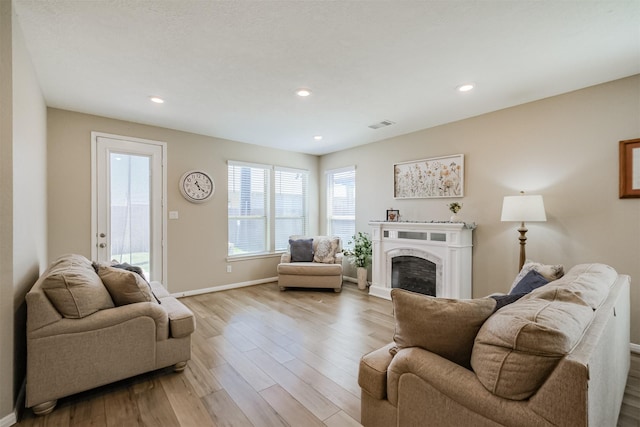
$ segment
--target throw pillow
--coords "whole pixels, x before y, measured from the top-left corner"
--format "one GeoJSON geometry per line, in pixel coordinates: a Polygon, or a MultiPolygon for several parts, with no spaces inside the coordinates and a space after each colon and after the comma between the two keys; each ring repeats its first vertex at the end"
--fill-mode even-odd
{"type": "Polygon", "coordinates": [[[512,303],[513,303],[521,298],[527,294],[525,293],[518,294],[509,294],[493,295],[489,296],[496,301],[496,306],[494,312],[512,303]]]}
{"type": "Polygon", "coordinates": [[[140,302],[153,302],[154,298],[148,283],[136,273],[113,267],[100,265],[98,272],[100,278],[104,284],[116,305],[120,306],[140,302]]]}
{"type": "Polygon", "coordinates": [[[492,314],[496,305],[496,301],[490,298],[463,300],[436,298],[399,289],[391,289],[391,296],[394,309],[395,326],[394,341],[399,349],[410,347],[419,347],[437,354],[453,362],[470,369],[470,359],[475,337],[478,331],[487,318],[492,314]]]}
{"type": "Polygon", "coordinates": [[[547,265],[536,262],[530,260],[526,260],[524,265],[512,284],[510,290],[514,288],[518,283],[519,281],[523,279],[530,270],[534,270],[538,272],[550,282],[556,280],[560,278],[564,275],[564,269],[563,265],[547,265]]]}
{"type": "Polygon", "coordinates": [[[332,264],[335,263],[335,256],[338,250],[339,244],[339,238],[337,237],[328,238],[329,237],[324,237],[317,239],[316,248],[314,252],[314,256],[313,261],[320,263],[328,263],[332,264]]]}
{"type": "Polygon", "coordinates": [[[526,294],[550,282],[538,272],[536,270],[532,269],[523,277],[509,293],[510,295],[519,294],[526,294]]]}
{"type": "Polygon", "coordinates": [[[115,307],[113,301],[99,277],[93,269],[90,260],[78,255],[64,256],[53,262],[46,273],[42,284],[42,288],[49,299],[59,313],[66,318],[82,318],[101,310],[115,307]]]}
{"type": "Polygon", "coordinates": [[[149,282],[144,275],[142,268],[138,266],[133,266],[127,263],[117,264],[111,265],[111,267],[118,268],[133,272],[139,275],[144,281],[148,286],[151,293],[158,304],[161,304],[161,302],[154,293],[152,288],[149,282]]]}
{"type": "Polygon", "coordinates": [[[309,239],[300,239],[294,240],[290,239],[289,241],[291,256],[291,262],[312,262],[314,254],[313,253],[313,239],[311,238],[309,239]]]}

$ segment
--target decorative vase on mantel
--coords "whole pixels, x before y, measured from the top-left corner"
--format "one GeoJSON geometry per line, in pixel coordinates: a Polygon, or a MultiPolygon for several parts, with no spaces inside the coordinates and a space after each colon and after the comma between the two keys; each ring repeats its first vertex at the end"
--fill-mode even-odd
{"type": "Polygon", "coordinates": [[[357,273],[357,281],[358,287],[361,291],[367,288],[367,277],[368,271],[366,267],[357,267],[356,271],[357,273]]]}
{"type": "Polygon", "coordinates": [[[454,202],[451,203],[447,205],[449,209],[452,213],[453,214],[450,218],[450,222],[454,223],[461,222],[463,222],[461,218],[458,214],[462,207],[462,203],[454,202]]]}

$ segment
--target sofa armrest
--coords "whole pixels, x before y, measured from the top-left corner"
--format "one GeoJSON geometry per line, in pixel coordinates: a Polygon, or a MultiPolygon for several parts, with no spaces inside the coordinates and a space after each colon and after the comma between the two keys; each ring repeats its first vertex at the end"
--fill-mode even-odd
{"type": "Polygon", "coordinates": [[[75,319],[63,318],[57,322],[45,326],[38,329],[28,331],[28,339],[34,339],[57,336],[63,334],[70,334],[88,332],[94,332],[98,330],[120,324],[132,319],[145,316],[153,319],[156,326],[156,339],[158,341],[167,339],[169,335],[169,319],[166,310],[160,305],[154,302],[141,302],[98,311],[90,315],[80,319],[75,319]]]}
{"type": "Polygon", "coordinates": [[[363,390],[373,397],[380,400],[385,399],[387,395],[387,369],[394,356],[390,352],[391,348],[395,347],[395,343],[392,342],[383,347],[373,351],[363,356],[360,361],[358,376],[358,383],[363,390]]]}
{"type": "Polygon", "coordinates": [[[407,392],[414,394],[411,390],[399,390],[402,385],[401,377],[406,374],[417,377],[426,385],[420,389],[430,396],[429,402],[420,403],[426,408],[434,402],[442,402],[443,398],[452,403],[451,407],[463,407],[476,414],[480,414],[502,425],[518,425],[522,426],[547,425],[543,418],[533,412],[528,401],[513,401],[496,396],[487,390],[479,381],[474,372],[426,350],[416,347],[400,349],[394,357],[389,367],[387,392],[389,400],[394,406],[398,407],[398,397],[406,398],[407,392]]]}
{"type": "Polygon", "coordinates": [[[288,253],[283,253],[281,256],[281,263],[290,263],[291,261],[291,254],[287,252],[288,253]]]}

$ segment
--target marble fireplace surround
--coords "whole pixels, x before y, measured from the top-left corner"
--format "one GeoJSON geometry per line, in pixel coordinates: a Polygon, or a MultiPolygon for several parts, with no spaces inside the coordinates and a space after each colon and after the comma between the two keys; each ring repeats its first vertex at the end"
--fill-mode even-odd
{"type": "Polygon", "coordinates": [[[433,262],[436,266],[436,297],[467,299],[472,297],[472,235],[475,224],[440,222],[394,222],[370,221],[373,250],[372,259],[372,283],[369,289],[371,295],[386,299],[390,299],[392,269],[392,259],[397,256],[414,256],[433,262]]]}

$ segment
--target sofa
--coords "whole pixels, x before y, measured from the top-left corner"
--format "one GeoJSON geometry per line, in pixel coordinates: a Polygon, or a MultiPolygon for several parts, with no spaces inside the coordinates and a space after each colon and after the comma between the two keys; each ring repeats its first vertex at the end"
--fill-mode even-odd
{"type": "Polygon", "coordinates": [[[290,287],[303,288],[327,288],[332,289],[337,293],[341,292],[343,279],[342,275],[343,269],[342,264],[343,256],[340,238],[327,236],[301,236],[295,235],[289,237],[289,248],[287,252],[281,255],[281,260],[277,267],[279,289],[283,291],[290,287]]]}
{"type": "Polygon", "coordinates": [[[361,357],[358,380],[361,390],[361,422],[365,427],[382,426],[519,426],[616,426],[630,364],[630,317],[629,296],[630,278],[603,264],[582,264],[574,267],[561,277],[521,295],[494,296],[472,300],[445,300],[394,289],[392,293],[395,322],[394,342],[361,357]]]}
{"type": "Polygon", "coordinates": [[[194,315],[187,307],[171,296],[159,282],[146,282],[138,268],[127,265],[97,264],[80,255],[64,255],[52,263],[26,295],[27,315],[27,356],[26,407],[31,408],[37,416],[51,412],[60,398],[150,371],[171,366],[178,372],[184,370],[191,354],[190,341],[195,328],[194,315]]]}

